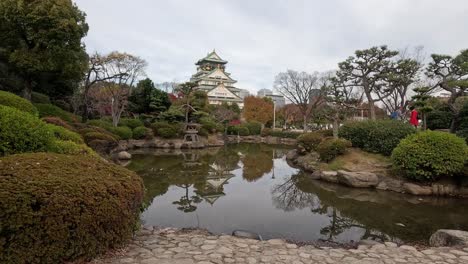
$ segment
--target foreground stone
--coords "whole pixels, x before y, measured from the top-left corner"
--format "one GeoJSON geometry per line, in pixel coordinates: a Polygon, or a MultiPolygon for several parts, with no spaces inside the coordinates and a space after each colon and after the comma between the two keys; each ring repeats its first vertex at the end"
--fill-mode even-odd
{"type": "Polygon", "coordinates": [[[111,253],[104,257],[95,260],[90,263],[119,263],[156,264],[190,264],[255,263],[291,263],[296,264],[329,263],[381,264],[398,263],[468,263],[468,248],[434,248],[419,250],[411,246],[398,246],[394,243],[390,243],[370,245],[361,245],[356,249],[327,248],[329,247],[318,248],[311,246],[298,246],[279,239],[273,239],[266,241],[261,241],[224,235],[216,236],[200,230],[187,231],[174,229],[163,229],[159,230],[142,230],[128,246],[123,250],[111,253]]]}
{"type": "Polygon", "coordinates": [[[461,246],[468,247],[468,232],[464,231],[456,230],[440,229],[442,230],[439,230],[431,236],[430,241],[430,245],[438,247],[443,246],[461,246]]]}

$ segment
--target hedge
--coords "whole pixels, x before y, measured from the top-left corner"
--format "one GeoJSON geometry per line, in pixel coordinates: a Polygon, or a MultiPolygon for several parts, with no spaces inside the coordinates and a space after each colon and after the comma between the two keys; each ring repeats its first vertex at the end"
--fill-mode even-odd
{"type": "Polygon", "coordinates": [[[52,124],[47,124],[46,126],[48,130],[52,132],[52,133],[56,138],[60,140],[71,141],[78,144],[84,144],[83,138],[78,134],[63,127],[54,125],[52,124]]]}
{"type": "Polygon", "coordinates": [[[452,176],[461,172],[464,168],[465,162],[468,162],[468,148],[465,141],[461,138],[449,133],[436,131],[426,131],[411,135],[401,141],[399,145],[394,150],[392,154],[392,160],[394,165],[398,170],[402,171],[404,176],[411,179],[421,181],[433,181],[444,176],[452,176]]]}
{"type": "Polygon", "coordinates": [[[101,119],[93,119],[95,120],[90,120],[86,123],[89,125],[93,126],[100,127],[107,130],[108,129],[113,127],[112,123],[109,121],[108,121],[101,119]]]}
{"type": "Polygon", "coordinates": [[[323,138],[324,137],[320,134],[315,132],[310,132],[302,134],[301,135],[297,137],[297,141],[298,145],[302,147],[307,151],[313,151],[317,150],[318,145],[322,142],[323,138]]]}
{"type": "Polygon", "coordinates": [[[37,117],[14,108],[6,106],[0,105],[0,156],[11,154],[26,152],[32,152],[45,151],[53,139],[53,134],[47,127],[47,125],[37,117]]]}
{"type": "Polygon", "coordinates": [[[36,108],[32,103],[27,100],[12,93],[0,90],[0,105],[9,106],[25,112],[29,113],[33,115],[37,115],[38,114],[38,110],[36,108]]]}
{"type": "Polygon", "coordinates": [[[135,129],[137,127],[144,126],[143,121],[139,119],[131,118],[121,118],[119,124],[119,126],[124,126],[128,127],[132,129],[135,129]]]}
{"type": "Polygon", "coordinates": [[[41,93],[36,92],[32,92],[31,95],[31,102],[35,103],[46,104],[51,104],[51,102],[49,96],[46,95],[41,93]]]}
{"type": "Polygon", "coordinates": [[[124,126],[119,126],[117,127],[111,127],[107,129],[110,132],[118,136],[123,140],[127,140],[132,138],[132,129],[128,127],[124,126]]]}
{"type": "Polygon", "coordinates": [[[351,142],[344,139],[328,138],[324,140],[317,146],[317,151],[319,154],[321,160],[325,162],[328,162],[332,160],[338,156],[344,154],[346,151],[346,149],[352,146],[351,142]]]}
{"type": "Polygon", "coordinates": [[[73,123],[74,122],[79,122],[79,117],[56,106],[51,104],[34,104],[34,106],[38,109],[40,118],[41,117],[50,117],[50,116],[54,117],[58,117],[67,122],[73,123]]]}
{"type": "Polygon", "coordinates": [[[464,130],[460,130],[456,132],[456,135],[461,138],[465,139],[465,140],[468,145],[468,129],[462,129],[464,130]]]}
{"type": "Polygon", "coordinates": [[[426,114],[428,115],[427,116],[426,118],[427,122],[427,128],[432,130],[439,129],[448,129],[450,126],[452,119],[452,115],[450,112],[438,110],[434,110],[426,114]]]}
{"type": "Polygon", "coordinates": [[[284,131],[272,130],[266,135],[269,136],[270,136],[282,138],[290,138],[295,139],[303,133],[290,131],[284,131]]]}
{"type": "Polygon", "coordinates": [[[54,125],[63,127],[69,130],[74,130],[74,128],[63,120],[61,118],[57,117],[52,117],[48,116],[50,117],[43,117],[42,120],[47,123],[52,124],[54,125]]]}
{"type": "Polygon", "coordinates": [[[71,141],[65,140],[55,140],[49,145],[48,150],[50,152],[62,154],[77,155],[86,155],[97,156],[97,154],[90,148],[84,144],[85,143],[81,144],[71,141]]]}
{"type": "Polygon", "coordinates": [[[380,153],[389,156],[395,147],[399,144],[400,140],[413,133],[416,131],[412,126],[407,123],[404,123],[400,121],[390,120],[378,120],[376,121],[358,121],[346,123],[339,128],[339,136],[350,141],[354,147],[358,147],[370,152],[380,153]]]}
{"type": "Polygon", "coordinates": [[[153,138],[153,134],[152,130],[143,126],[140,126],[133,129],[133,138],[136,139],[149,139],[153,138]]]}
{"type": "Polygon", "coordinates": [[[154,122],[151,126],[155,135],[165,138],[174,138],[179,136],[179,132],[181,129],[181,124],[179,123],[169,123],[164,121],[160,121],[158,122],[154,122]]]}
{"type": "Polygon", "coordinates": [[[236,125],[234,126],[228,126],[227,130],[227,134],[229,135],[233,135],[248,136],[250,133],[249,129],[246,126],[242,125],[236,125]]]}
{"type": "Polygon", "coordinates": [[[199,121],[203,129],[204,128],[207,132],[211,133],[215,132],[217,129],[217,123],[212,119],[208,117],[201,117],[199,121]]]}
{"type": "Polygon", "coordinates": [[[255,121],[251,121],[244,124],[248,129],[250,135],[260,135],[262,130],[262,124],[259,122],[255,121]]]}
{"type": "Polygon", "coordinates": [[[177,132],[174,128],[170,127],[162,127],[157,130],[157,135],[162,137],[165,138],[173,138],[177,137],[178,133],[177,132]]]}
{"type": "Polygon", "coordinates": [[[117,141],[118,140],[114,137],[108,134],[99,132],[91,131],[93,132],[88,132],[84,134],[84,138],[87,143],[97,139],[99,140],[103,140],[113,142],[117,141]]]}
{"type": "Polygon", "coordinates": [[[123,167],[88,156],[76,156],[46,153],[29,153],[0,158],[0,253],[0,263],[62,263],[75,260],[86,261],[108,250],[123,245],[132,235],[138,226],[143,196],[143,184],[139,176],[123,167]]]}

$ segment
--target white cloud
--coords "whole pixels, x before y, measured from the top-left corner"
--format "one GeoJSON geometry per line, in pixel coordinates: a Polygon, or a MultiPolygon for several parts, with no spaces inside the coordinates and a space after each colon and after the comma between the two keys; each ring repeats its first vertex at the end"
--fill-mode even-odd
{"type": "Polygon", "coordinates": [[[89,51],[108,52],[114,50],[125,51],[139,56],[149,61],[148,76],[156,82],[177,80],[186,81],[195,70],[194,63],[214,48],[229,62],[227,69],[238,82],[238,86],[253,91],[263,88],[271,88],[275,74],[288,69],[311,71],[323,71],[335,68],[337,63],[352,55],[355,50],[385,44],[394,49],[399,49],[409,46],[423,45],[427,53],[456,54],[460,49],[468,48],[468,35],[465,28],[468,23],[468,1],[462,0],[441,1],[437,0],[383,0],[283,1],[279,0],[247,1],[210,0],[186,1],[181,0],[165,1],[136,0],[132,1],[114,0],[75,0],[80,9],[86,12],[90,30],[85,42],[89,51]]]}

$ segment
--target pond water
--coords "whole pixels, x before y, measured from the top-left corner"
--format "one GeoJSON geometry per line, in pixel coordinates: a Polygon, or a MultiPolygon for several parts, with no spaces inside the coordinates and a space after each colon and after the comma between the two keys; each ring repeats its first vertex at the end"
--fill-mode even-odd
{"type": "Polygon", "coordinates": [[[310,179],[299,170],[288,165],[285,156],[289,149],[285,147],[259,144],[234,144],[219,148],[185,151],[151,150],[135,152],[128,168],[137,172],[143,179],[147,189],[146,198],[147,208],[142,216],[143,224],[167,227],[190,227],[205,228],[214,233],[231,233],[235,230],[247,230],[260,234],[264,239],[275,238],[283,238],[302,241],[312,241],[321,240],[342,243],[346,243],[363,239],[426,244],[431,234],[438,229],[444,228],[468,230],[468,201],[461,199],[433,198],[422,198],[389,192],[361,189],[353,189],[310,179]]]}

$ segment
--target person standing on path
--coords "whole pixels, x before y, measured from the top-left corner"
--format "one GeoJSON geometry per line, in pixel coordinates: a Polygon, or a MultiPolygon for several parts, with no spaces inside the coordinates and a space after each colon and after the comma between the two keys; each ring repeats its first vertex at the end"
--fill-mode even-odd
{"type": "Polygon", "coordinates": [[[410,120],[410,124],[416,127],[417,129],[419,121],[418,120],[418,114],[417,110],[413,107],[411,107],[412,112],[411,110],[410,120]]]}

